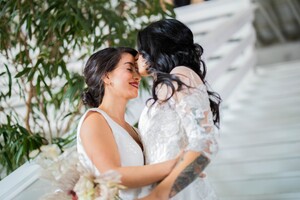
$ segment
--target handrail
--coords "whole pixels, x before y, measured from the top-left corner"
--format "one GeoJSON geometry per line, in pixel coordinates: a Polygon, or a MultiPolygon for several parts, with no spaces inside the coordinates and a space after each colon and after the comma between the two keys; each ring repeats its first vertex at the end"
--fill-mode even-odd
{"type": "Polygon", "coordinates": [[[0,182],[0,189],[1,187],[0,194],[0,199],[3,200],[9,200],[14,198],[15,197],[25,189],[39,178],[40,166],[36,164],[33,162],[27,162],[6,177],[1,181],[0,182]]]}

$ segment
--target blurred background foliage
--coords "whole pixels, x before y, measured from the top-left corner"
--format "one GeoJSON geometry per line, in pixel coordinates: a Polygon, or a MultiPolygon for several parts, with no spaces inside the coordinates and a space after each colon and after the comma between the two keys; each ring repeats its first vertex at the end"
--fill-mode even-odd
{"type": "MultiPolygon", "coordinates": [[[[0,161],[1,175],[0,179],[17,168],[29,159],[29,153],[44,144],[57,143],[62,149],[73,141],[75,137],[74,132],[83,107],[80,98],[81,92],[85,86],[80,70],[73,70],[72,63],[76,61],[84,60],[93,52],[101,48],[112,46],[126,46],[135,47],[136,36],[137,30],[141,29],[152,21],[167,17],[174,17],[173,7],[160,0],[73,0],[48,0],[44,1],[36,0],[25,1],[21,0],[0,0],[0,80],[5,87],[0,89],[0,145],[1,157],[0,161]]],[[[147,84],[143,83],[144,89],[147,84]]]]}

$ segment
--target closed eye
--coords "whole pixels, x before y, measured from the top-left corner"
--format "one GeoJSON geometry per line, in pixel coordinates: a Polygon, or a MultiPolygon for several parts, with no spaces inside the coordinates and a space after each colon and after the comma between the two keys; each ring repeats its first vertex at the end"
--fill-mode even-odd
{"type": "Polygon", "coordinates": [[[135,72],[138,73],[138,67],[135,66],[134,68],[133,66],[129,68],[126,69],[131,72],[135,72]]]}
{"type": "Polygon", "coordinates": [[[130,65],[128,66],[127,67],[126,69],[131,72],[134,72],[139,73],[138,67],[136,63],[126,62],[125,65],[130,65]]]}

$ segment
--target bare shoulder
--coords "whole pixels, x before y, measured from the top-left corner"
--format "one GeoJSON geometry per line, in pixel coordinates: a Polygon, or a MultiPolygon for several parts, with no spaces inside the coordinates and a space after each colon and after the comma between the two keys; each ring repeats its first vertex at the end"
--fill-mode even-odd
{"type": "Polygon", "coordinates": [[[179,67],[175,67],[170,73],[175,75],[179,77],[180,80],[184,83],[189,86],[194,87],[198,85],[203,84],[203,83],[199,76],[191,69],[187,67],[183,66],[177,66],[179,67]]]}
{"type": "Polygon", "coordinates": [[[108,131],[109,133],[111,132],[110,128],[105,119],[100,113],[94,111],[90,111],[86,116],[82,124],[80,131],[80,136],[82,139],[88,137],[92,137],[98,135],[103,135],[107,133],[108,131]]]}
{"type": "Polygon", "coordinates": [[[80,131],[80,137],[84,148],[87,155],[92,162],[97,168],[101,172],[103,172],[120,166],[120,159],[118,150],[117,145],[114,138],[113,133],[109,125],[104,117],[101,113],[90,111],[86,116],[82,124],[80,131]]]}

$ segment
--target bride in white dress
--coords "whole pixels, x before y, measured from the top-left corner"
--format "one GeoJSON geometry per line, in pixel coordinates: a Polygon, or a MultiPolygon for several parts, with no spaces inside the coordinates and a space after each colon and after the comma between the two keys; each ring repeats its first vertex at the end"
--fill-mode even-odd
{"type": "Polygon", "coordinates": [[[203,50],[201,46],[193,43],[193,35],[189,28],[180,22],[174,19],[166,19],[151,24],[147,27],[139,32],[138,37],[138,50],[140,54],[138,61],[138,65],[140,74],[146,76],[153,76],[152,97],[148,102],[140,117],[139,128],[144,149],[146,164],[152,164],[162,162],[174,157],[182,150],[186,151],[181,162],[177,164],[173,171],[161,183],[151,185],[143,189],[143,194],[150,194],[142,199],[162,199],[191,200],[212,200],[217,198],[213,190],[206,180],[198,177],[198,175],[206,166],[217,151],[218,147],[216,138],[219,121],[219,105],[221,100],[218,94],[209,91],[205,79],[206,69],[204,63],[200,58],[203,50]]]}
{"type": "Polygon", "coordinates": [[[128,189],[120,191],[119,197],[123,200],[132,200],[137,198],[140,192],[140,187],[154,183],[161,180],[168,175],[176,162],[175,159],[157,164],[149,165],[144,166],[143,148],[136,130],[125,121],[125,111],[128,100],[137,97],[139,84],[141,78],[136,69],[135,57],[137,53],[134,49],[121,47],[119,48],[107,48],[93,54],[89,59],[84,69],[84,75],[87,86],[86,90],[83,94],[83,102],[92,108],[86,111],[79,122],[77,134],[77,150],[79,155],[79,159],[83,166],[91,172],[94,176],[98,176],[103,173],[109,170],[114,170],[120,173],[121,177],[121,184],[127,187],[128,189]]]}

